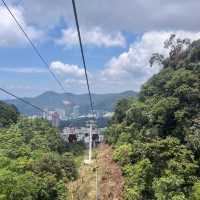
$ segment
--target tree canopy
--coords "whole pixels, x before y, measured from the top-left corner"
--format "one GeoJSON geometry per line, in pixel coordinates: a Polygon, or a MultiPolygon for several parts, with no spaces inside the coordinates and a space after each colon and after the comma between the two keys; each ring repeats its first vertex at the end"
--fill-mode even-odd
{"type": "Polygon", "coordinates": [[[200,169],[200,81],[200,40],[190,43],[187,39],[183,40],[175,39],[175,36],[171,36],[169,40],[165,43],[165,47],[170,50],[169,57],[165,58],[158,54],[154,54],[151,60],[151,65],[156,60],[163,65],[163,68],[158,74],[153,76],[148,82],[144,84],[139,95],[139,98],[135,100],[131,99],[119,102],[116,108],[115,113],[106,133],[106,141],[115,147],[114,160],[120,164],[125,178],[124,200],[147,200],[151,199],[160,200],[196,200],[200,199],[200,177],[199,173],[200,169]]]}
{"type": "Polygon", "coordinates": [[[0,102],[0,127],[6,127],[12,124],[12,123],[16,123],[19,116],[19,113],[16,107],[12,105],[9,105],[1,101],[0,102]]]}
{"type": "Polygon", "coordinates": [[[48,122],[40,119],[30,120],[22,117],[17,123],[6,128],[0,129],[0,200],[20,200],[24,199],[31,200],[66,200],[68,195],[67,186],[68,181],[75,179],[77,176],[77,171],[74,159],[74,155],[69,151],[66,145],[62,140],[57,130],[50,126],[48,122]]]}

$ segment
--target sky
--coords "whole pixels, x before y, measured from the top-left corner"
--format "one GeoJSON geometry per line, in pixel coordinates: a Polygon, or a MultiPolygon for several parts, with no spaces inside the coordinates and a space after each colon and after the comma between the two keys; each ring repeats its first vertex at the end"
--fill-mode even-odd
{"type": "MultiPolygon", "coordinates": [[[[200,38],[200,14],[199,10],[200,4],[200,0],[108,0],[76,0],[78,15],[84,47],[90,83],[92,92],[97,93],[114,93],[128,90],[139,91],[144,83],[152,76],[160,71],[163,66],[158,66],[150,67],[148,61],[152,54],[156,52],[161,53],[167,56],[168,52],[163,47],[164,41],[169,38],[170,34],[174,33],[180,38],[188,38],[195,40],[200,38]]],[[[81,58],[71,0],[5,0],[14,14],[48,63],[50,68],[56,75],[62,83],[66,92],[79,93],[86,93],[87,90],[83,67],[81,58]]],[[[25,97],[35,96],[47,91],[63,92],[60,88],[39,58],[34,52],[24,36],[20,31],[4,6],[0,3],[0,86],[21,97],[25,97]]],[[[0,92],[0,99],[10,98],[0,92]]]]}

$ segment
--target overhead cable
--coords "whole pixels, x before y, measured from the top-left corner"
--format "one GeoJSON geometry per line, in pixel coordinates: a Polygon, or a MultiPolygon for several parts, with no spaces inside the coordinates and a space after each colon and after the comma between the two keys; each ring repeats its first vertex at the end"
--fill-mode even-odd
{"type": "Polygon", "coordinates": [[[72,2],[74,14],[76,25],[78,36],[79,43],[81,52],[82,59],[85,75],[87,86],[89,96],[91,111],[94,118],[95,113],[94,110],[93,100],[91,92],[90,87],[88,76],[87,68],[86,63],[84,51],[82,41],[80,29],[79,24],[78,16],[76,7],[75,0],[72,0],[72,2]]]}
{"type": "Polygon", "coordinates": [[[43,113],[49,114],[47,113],[49,112],[47,112],[41,108],[33,104],[26,100],[24,100],[24,99],[19,97],[12,93],[7,90],[0,87],[0,91],[1,91],[6,94],[13,97],[22,102],[40,111],[43,113]]]}
{"type": "Polygon", "coordinates": [[[20,23],[16,16],[14,14],[11,10],[8,5],[5,1],[6,0],[1,0],[7,10],[17,25],[18,27],[24,35],[27,40],[30,44],[36,54],[40,59],[43,63],[46,68],[47,68],[49,72],[58,84],[63,91],[66,92],[64,87],[63,85],[54,72],[51,70],[49,65],[45,58],[43,57],[38,49],[28,34],[20,23]]]}

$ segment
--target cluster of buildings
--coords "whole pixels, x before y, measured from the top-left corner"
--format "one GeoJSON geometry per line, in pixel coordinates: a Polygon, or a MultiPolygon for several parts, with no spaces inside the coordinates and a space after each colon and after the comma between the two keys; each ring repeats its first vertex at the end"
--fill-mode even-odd
{"type": "MultiPolygon", "coordinates": [[[[89,145],[90,135],[90,127],[91,123],[93,123],[92,126],[92,142],[93,146],[97,145],[99,143],[103,142],[104,138],[103,134],[104,130],[103,128],[97,128],[94,124],[93,122],[89,121],[85,123],[87,124],[83,127],[66,127],[62,130],[61,135],[64,140],[70,143],[82,142],[86,144],[87,145],[89,145]]],[[[52,126],[57,127],[61,126],[60,125],[61,120],[65,120],[82,118],[83,117],[92,118],[92,115],[90,114],[84,116],[80,116],[79,110],[79,106],[72,106],[74,107],[67,106],[67,110],[58,109],[54,109],[54,111],[49,110],[45,108],[45,112],[43,114],[43,118],[44,118],[51,122],[52,126]]],[[[30,118],[34,118],[38,116],[33,116],[30,118]]],[[[110,116],[110,112],[106,114],[110,116]]]]}
{"type": "MultiPolygon", "coordinates": [[[[88,113],[89,114],[81,115],[80,112],[80,106],[76,105],[73,105],[69,102],[65,101],[64,103],[65,105],[65,109],[57,108],[56,108],[52,110],[48,109],[44,109],[43,118],[44,118],[51,122],[54,127],[59,127],[60,121],[66,121],[75,119],[88,118],[92,118],[92,114],[88,113]]],[[[111,117],[113,113],[111,112],[102,112],[98,111],[96,112],[97,118],[102,117],[109,118],[111,117]]]]}
{"type": "Polygon", "coordinates": [[[65,109],[57,108],[56,108],[52,110],[48,109],[43,109],[45,110],[44,117],[45,117],[49,120],[53,119],[52,118],[52,114],[57,113],[59,116],[60,120],[64,120],[66,121],[71,119],[75,119],[79,117],[80,115],[80,111],[79,113],[80,108],[81,107],[77,105],[73,106],[69,106],[71,105],[67,106],[66,107],[65,109]],[[47,114],[48,112],[48,116],[47,114]]]}
{"type": "MultiPolygon", "coordinates": [[[[102,128],[97,128],[92,121],[87,121],[84,127],[66,127],[62,130],[61,135],[64,140],[70,143],[83,142],[87,146],[92,143],[92,146],[95,146],[100,143],[104,141],[104,134],[103,136],[104,129],[102,128]]],[[[52,110],[50,109],[44,109],[43,118],[44,118],[51,122],[52,126],[56,127],[60,127],[60,122],[62,121],[66,121],[74,119],[87,118],[92,118],[92,114],[81,115],[80,112],[80,106],[76,105],[73,105],[71,102],[65,101],[62,103],[64,104],[64,108],[63,109],[59,108],[56,108],[52,110]]],[[[107,112],[99,112],[101,111],[97,112],[97,118],[102,117],[110,118],[111,117],[113,113],[107,112]]],[[[40,116],[33,116],[30,118],[38,117],[42,117],[40,116]]]]}
{"type": "Polygon", "coordinates": [[[79,108],[81,107],[77,105],[73,106],[70,102],[64,101],[66,102],[63,102],[65,106],[65,109],[57,108],[56,108],[52,110],[48,109],[44,109],[43,118],[44,118],[51,122],[54,127],[59,127],[60,121],[66,121],[72,119],[77,119],[80,115],[79,108]]]}
{"type": "Polygon", "coordinates": [[[61,118],[60,119],[60,114],[58,112],[54,111],[49,111],[45,110],[45,113],[44,111],[43,116],[39,115],[33,115],[28,117],[29,119],[33,119],[40,118],[47,119],[50,123],[51,121],[52,126],[57,127],[59,127],[61,118]]]}
{"type": "MultiPolygon", "coordinates": [[[[71,143],[82,142],[88,146],[89,146],[90,138],[90,130],[92,133],[92,145],[95,146],[98,144],[103,142],[104,140],[104,134],[105,128],[97,128],[92,122],[92,129],[90,129],[91,127],[90,128],[91,121],[88,121],[84,127],[66,127],[62,130],[61,135],[62,138],[67,142],[71,143]]],[[[47,111],[49,112],[45,112],[43,118],[45,118],[51,122],[53,127],[59,127],[60,123],[60,115],[58,112],[54,111],[47,111]]],[[[30,118],[38,118],[37,116],[33,116],[30,118]]]]}

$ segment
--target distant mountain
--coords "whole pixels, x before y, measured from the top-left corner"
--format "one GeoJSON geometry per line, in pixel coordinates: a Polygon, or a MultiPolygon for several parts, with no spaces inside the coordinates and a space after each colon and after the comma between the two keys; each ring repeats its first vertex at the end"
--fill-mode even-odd
{"type": "MultiPolygon", "coordinates": [[[[25,100],[44,109],[52,110],[59,109],[66,109],[67,106],[72,107],[76,105],[79,106],[79,112],[83,115],[88,114],[90,110],[88,94],[82,94],[62,93],[58,93],[50,91],[48,91],[38,96],[31,98],[22,98],[25,100]]],[[[121,98],[133,97],[137,96],[137,93],[132,91],[127,91],[125,92],[113,94],[112,93],[108,94],[95,94],[91,95],[93,96],[95,110],[102,111],[106,111],[110,112],[113,111],[114,106],[118,100],[123,99],[121,98]]],[[[18,100],[7,100],[6,102],[10,104],[12,104],[16,106],[20,112],[26,115],[32,115],[39,114],[37,110],[33,108],[28,105],[26,105],[18,100]]]]}

